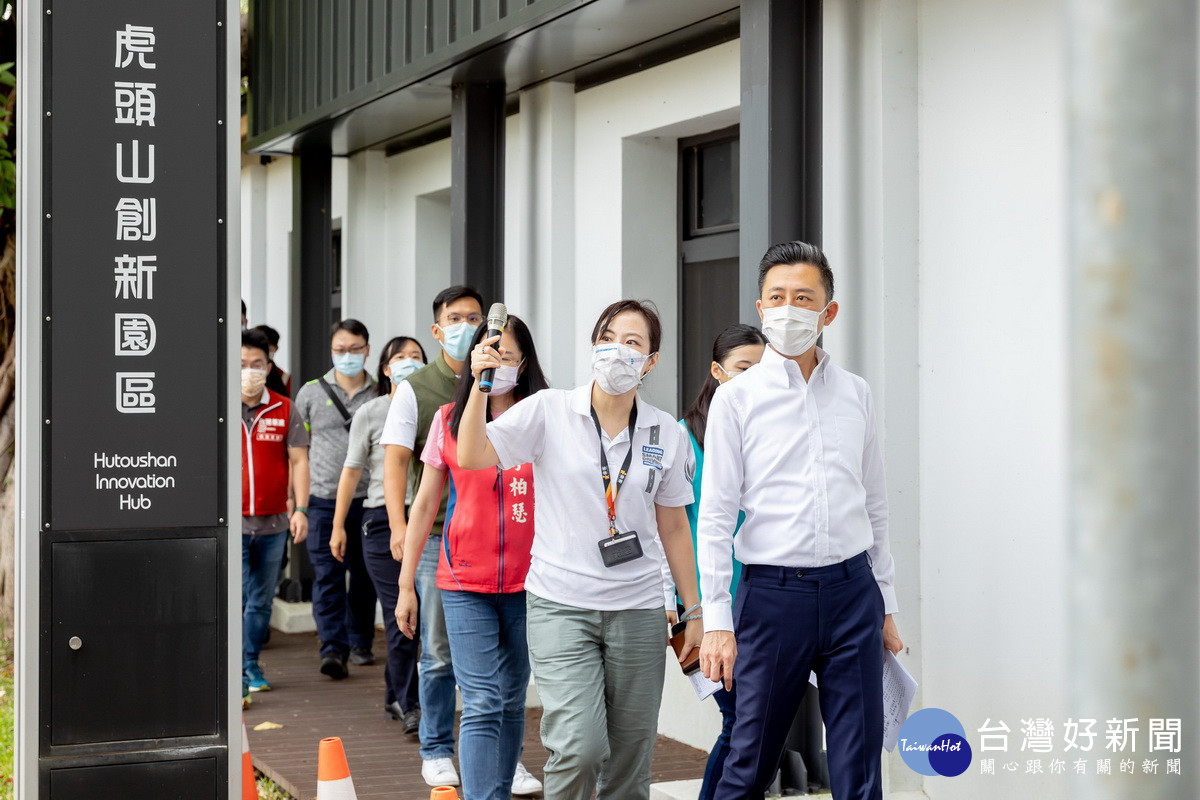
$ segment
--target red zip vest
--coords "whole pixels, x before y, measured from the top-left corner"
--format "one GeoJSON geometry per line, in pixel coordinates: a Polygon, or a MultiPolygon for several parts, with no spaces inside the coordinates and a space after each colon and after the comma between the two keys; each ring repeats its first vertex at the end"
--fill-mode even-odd
{"type": "Polygon", "coordinates": [[[443,538],[436,583],[440,589],[495,593],[521,592],[530,566],[534,527],[534,489],[532,464],[523,464],[508,470],[499,469],[465,470],[458,465],[456,441],[451,433],[449,424],[453,408],[452,402],[441,407],[443,427],[442,458],[450,470],[456,501],[443,538]]]}
{"type": "Polygon", "coordinates": [[[248,427],[243,420],[242,455],[242,516],[261,516],[287,512],[289,462],[287,447],[287,439],[290,420],[290,399],[264,391],[262,404],[256,412],[252,423],[248,427]]]}

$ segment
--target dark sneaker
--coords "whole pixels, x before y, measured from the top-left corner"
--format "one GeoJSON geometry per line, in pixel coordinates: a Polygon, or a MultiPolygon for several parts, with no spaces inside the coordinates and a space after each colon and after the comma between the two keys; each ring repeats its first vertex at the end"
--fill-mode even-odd
{"type": "Polygon", "coordinates": [[[348,672],[346,664],[346,657],[337,653],[330,653],[322,656],[320,664],[320,672],[335,680],[340,680],[348,677],[348,672]]]}
{"type": "Polygon", "coordinates": [[[356,648],[351,649],[349,657],[350,662],[358,666],[368,666],[375,664],[375,657],[372,650],[368,648],[356,648]]]}
{"type": "Polygon", "coordinates": [[[418,732],[421,715],[420,707],[415,707],[407,712],[403,711],[398,701],[385,704],[385,712],[389,718],[399,721],[402,723],[405,734],[414,734],[418,732]]]}
{"type": "Polygon", "coordinates": [[[245,667],[244,672],[243,681],[249,692],[269,691],[271,687],[264,675],[260,665],[256,662],[245,667]]]}

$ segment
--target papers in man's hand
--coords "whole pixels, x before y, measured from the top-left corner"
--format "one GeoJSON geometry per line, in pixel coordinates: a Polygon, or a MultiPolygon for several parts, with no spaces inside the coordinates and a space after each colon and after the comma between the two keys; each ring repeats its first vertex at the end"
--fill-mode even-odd
{"type": "Polygon", "coordinates": [[[885,650],[883,673],[884,746],[890,753],[897,745],[901,726],[907,718],[911,704],[915,696],[918,685],[913,677],[890,651],[885,650]]]}
{"type": "Polygon", "coordinates": [[[710,681],[704,674],[702,670],[697,669],[687,675],[688,679],[697,695],[698,699],[703,700],[709,697],[722,687],[722,683],[718,681],[710,681]]]}

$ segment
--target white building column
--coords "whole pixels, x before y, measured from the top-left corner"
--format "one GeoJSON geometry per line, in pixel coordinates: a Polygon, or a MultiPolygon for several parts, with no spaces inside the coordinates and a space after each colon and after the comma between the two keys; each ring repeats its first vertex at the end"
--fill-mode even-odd
{"type": "Polygon", "coordinates": [[[547,82],[520,93],[519,174],[514,176],[520,183],[521,204],[510,212],[509,228],[518,230],[517,257],[506,261],[505,286],[508,309],[529,322],[547,378],[557,387],[564,388],[574,385],[574,358],[577,342],[574,335],[575,293],[575,202],[575,91],[572,83],[547,82]]]}
{"type": "MultiPolygon", "coordinates": [[[[896,566],[899,611],[896,621],[907,650],[900,658],[922,683],[922,646],[919,461],[920,451],[919,311],[918,174],[917,73],[917,17],[915,0],[835,0],[824,5],[824,150],[823,245],[836,275],[836,298],[844,309],[826,337],[826,346],[843,365],[866,378],[872,388],[878,428],[884,445],[890,521],[890,544],[896,566]]],[[[890,792],[920,791],[923,778],[904,765],[898,751],[885,758],[884,783],[890,792]]],[[[914,709],[924,704],[919,696],[914,709]]]]}
{"type": "Polygon", "coordinates": [[[342,278],[342,300],[343,316],[360,319],[373,334],[376,356],[388,338],[394,335],[387,327],[390,320],[388,298],[392,294],[386,260],[387,171],[384,151],[369,150],[353,154],[347,160],[347,188],[345,214],[342,222],[343,271],[342,278]]]}
{"type": "Polygon", "coordinates": [[[266,258],[268,243],[267,212],[267,168],[258,156],[243,155],[241,169],[241,262],[242,266],[240,290],[241,298],[247,305],[247,315],[252,325],[265,323],[267,286],[266,258]]]}

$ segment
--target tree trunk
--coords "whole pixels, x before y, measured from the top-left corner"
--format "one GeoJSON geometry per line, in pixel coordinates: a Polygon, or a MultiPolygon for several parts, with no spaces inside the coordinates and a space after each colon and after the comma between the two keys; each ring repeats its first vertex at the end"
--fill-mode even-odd
{"type": "Polygon", "coordinates": [[[15,453],[15,415],[16,339],[12,311],[15,307],[15,275],[16,251],[14,237],[8,236],[0,263],[0,288],[3,296],[0,300],[0,316],[2,316],[7,339],[3,360],[0,366],[0,568],[0,636],[7,638],[12,636],[15,612],[14,607],[16,591],[15,570],[15,515],[16,497],[14,475],[15,453]]]}

